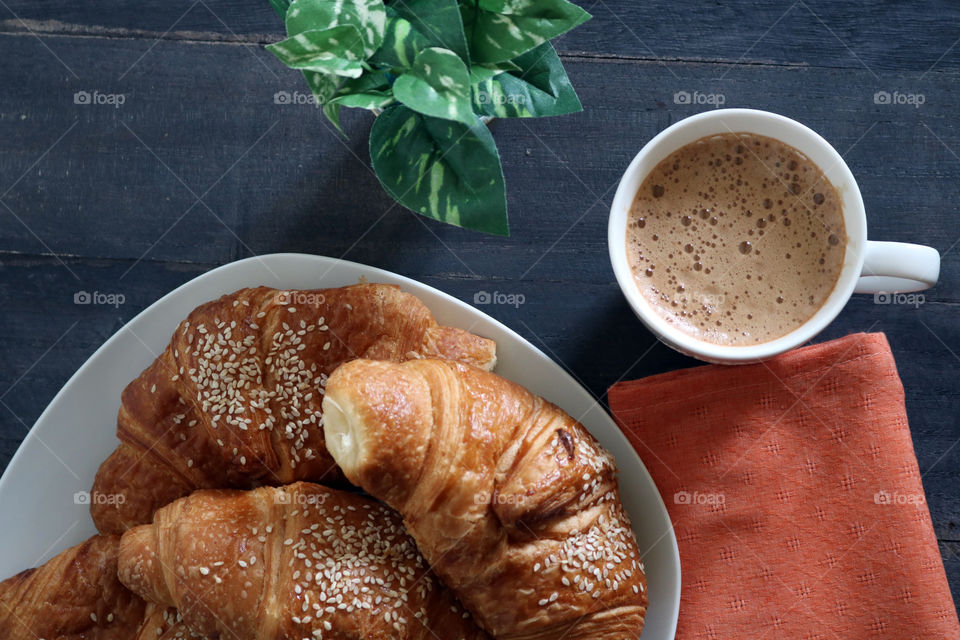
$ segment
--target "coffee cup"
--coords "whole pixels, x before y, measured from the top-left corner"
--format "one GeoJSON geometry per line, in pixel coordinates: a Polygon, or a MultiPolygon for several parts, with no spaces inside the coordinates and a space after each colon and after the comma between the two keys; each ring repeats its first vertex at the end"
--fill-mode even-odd
{"type": "Polygon", "coordinates": [[[670,126],[647,143],[629,165],[621,180],[612,204],[608,229],[609,252],[614,272],[621,290],[636,315],[661,341],[680,352],[708,362],[727,364],[756,362],[787,351],[810,340],[835,319],[854,293],[887,294],[924,290],[936,285],[941,258],[935,249],[922,245],[867,240],[867,221],[860,190],[850,170],[839,153],[823,138],[811,129],[782,115],[753,109],[718,109],[689,117],[670,126]],[[740,132],[774,139],[799,151],[819,168],[839,194],[846,233],[844,259],[834,287],[822,305],[810,318],[784,335],[762,343],[737,345],[713,343],[686,332],[663,316],[642,293],[636,281],[627,253],[627,229],[631,207],[644,180],[664,159],[685,146],[707,137],[740,132]]]}

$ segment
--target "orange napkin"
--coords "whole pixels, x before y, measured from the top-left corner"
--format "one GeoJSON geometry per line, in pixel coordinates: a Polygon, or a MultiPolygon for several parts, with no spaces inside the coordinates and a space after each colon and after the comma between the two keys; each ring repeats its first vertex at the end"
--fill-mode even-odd
{"type": "Polygon", "coordinates": [[[656,481],[674,523],[681,558],[682,590],[678,640],[750,639],[960,639],[960,629],[925,499],[904,407],[904,392],[884,334],[859,334],[793,351],[768,362],[744,366],[704,366],[617,384],[608,391],[611,410],[656,481]]]}

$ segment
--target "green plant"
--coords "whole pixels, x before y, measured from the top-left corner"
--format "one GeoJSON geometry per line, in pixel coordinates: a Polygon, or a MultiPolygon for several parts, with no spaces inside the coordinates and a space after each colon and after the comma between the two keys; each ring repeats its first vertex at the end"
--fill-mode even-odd
{"type": "Polygon", "coordinates": [[[539,117],[573,113],[583,109],[550,39],[584,23],[591,15],[565,0],[322,0],[268,0],[285,22],[288,38],[266,47],[286,65],[301,71],[323,112],[342,133],[339,120],[341,107],[360,107],[380,113],[372,127],[369,143],[373,168],[384,188],[395,200],[417,213],[455,225],[499,235],[509,235],[504,180],[498,151],[484,117],[539,117]]]}

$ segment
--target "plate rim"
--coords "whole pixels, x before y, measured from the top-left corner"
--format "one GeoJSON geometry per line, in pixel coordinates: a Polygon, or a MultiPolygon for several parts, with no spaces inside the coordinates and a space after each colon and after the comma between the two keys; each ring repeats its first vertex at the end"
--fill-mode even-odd
{"type": "Polygon", "coordinates": [[[340,258],[295,252],[281,252],[253,256],[219,265],[184,282],[153,301],[111,335],[91,353],[49,401],[17,448],[0,477],[0,497],[7,491],[7,485],[12,482],[27,450],[34,446],[34,439],[42,443],[36,426],[44,424],[48,415],[67,392],[102,355],[114,343],[119,341],[129,325],[142,318],[154,314],[164,302],[184,294],[186,289],[200,287],[206,282],[223,276],[224,272],[239,269],[256,261],[276,278],[268,263],[305,260],[316,262],[328,268],[316,277],[322,280],[338,265],[365,271],[375,277],[383,277],[392,283],[426,289],[447,303],[466,313],[479,315],[499,330],[520,342],[554,367],[565,381],[589,397],[594,406],[590,410],[598,409],[603,418],[611,423],[614,437],[621,439],[629,451],[633,451],[642,471],[656,489],[656,506],[669,528],[653,546],[666,542],[675,558],[677,571],[673,600],[676,604],[670,614],[670,637],[675,637],[679,614],[682,579],[682,567],[673,523],[656,483],[643,461],[601,402],[595,397],[562,366],[535,345],[498,319],[436,287],[392,271],[340,258]]]}

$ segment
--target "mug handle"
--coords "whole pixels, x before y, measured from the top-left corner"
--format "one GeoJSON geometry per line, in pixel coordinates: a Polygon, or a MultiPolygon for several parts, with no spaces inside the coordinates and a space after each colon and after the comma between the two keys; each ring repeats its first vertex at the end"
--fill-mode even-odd
{"type": "Polygon", "coordinates": [[[895,242],[867,241],[863,268],[854,293],[910,292],[928,289],[936,285],[940,268],[940,254],[935,248],[921,245],[895,242]]]}

